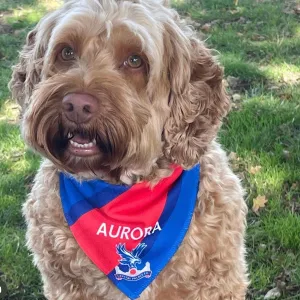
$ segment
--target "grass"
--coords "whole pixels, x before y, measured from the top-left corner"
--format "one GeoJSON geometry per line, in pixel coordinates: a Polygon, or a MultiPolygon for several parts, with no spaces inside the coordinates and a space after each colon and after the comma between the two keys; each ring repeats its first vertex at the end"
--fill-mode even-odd
{"type": "MultiPolygon", "coordinates": [[[[300,299],[300,157],[300,55],[300,17],[290,12],[297,1],[289,0],[256,1],[250,0],[240,0],[236,7],[233,0],[194,0],[186,1],[174,0],[173,5],[182,15],[189,16],[200,31],[203,24],[209,24],[209,30],[203,30],[206,42],[210,47],[218,50],[220,60],[225,67],[229,95],[239,94],[241,99],[235,101],[232,112],[225,121],[220,134],[220,141],[231,156],[232,167],[241,178],[247,193],[246,200],[249,207],[247,241],[248,260],[251,285],[247,299],[262,299],[268,290],[276,286],[280,288],[282,295],[280,299],[300,299]],[[251,211],[253,200],[260,195],[265,195],[268,201],[265,207],[259,210],[259,215],[251,211]],[[251,172],[251,167],[261,166],[258,172],[251,172]]],[[[18,111],[16,105],[11,101],[7,87],[11,72],[11,65],[16,62],[17,52],[23,43],[27,32],[47,10],[55,7],[55,1],[19,0],[0,0],[0,28],[5,31],[0,36],[0,174],[0,277],[7,283],[10,293],[9,299],[43,299],[39,276],[24,245],[24,223],[21,213],[21,206],[31,185],[32,179],[38,167],[40,159],[26,149],[20,137],[18,125],[18,111]]]]}

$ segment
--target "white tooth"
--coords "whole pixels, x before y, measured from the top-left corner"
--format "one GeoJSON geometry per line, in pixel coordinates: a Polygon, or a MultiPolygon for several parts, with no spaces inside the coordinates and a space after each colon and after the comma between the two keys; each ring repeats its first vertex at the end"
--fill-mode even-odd
{"type": "Polygon", "coordinates": [[[69,131],[67,137],[70,138],[72,137],[72,135],[69,131]]]}
{"type": "Polygon", "coordinates": [[[96,145],[96,141],[97,140],[93,139],[92,144],[96,145]]]}
{"type": "Polygon", "coordinates": [[[72,140],[70,140],[70,142],[74,147],[81,148],[89,148],[94,146],[95,144],[96,146],[96,141],[94,140],[93,142],[81,144],[76,142],[72,140]]]}

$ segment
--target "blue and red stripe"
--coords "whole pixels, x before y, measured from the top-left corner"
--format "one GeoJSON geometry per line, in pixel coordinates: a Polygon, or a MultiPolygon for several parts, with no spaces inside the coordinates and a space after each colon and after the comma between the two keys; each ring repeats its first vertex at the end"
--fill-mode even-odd
{"type": "Polygon", "coordinates": [[[60,175],[60,190],[65,217],[75,238],[82,249],[88,256],[115,284],[122,292],[132,299],[137,298],[140,294],[154,279],[175,253],[180,245],[190,224],[198,192],[200,166],[199,165],[188,171],[184,171],[179,167],[175,168],[171,176],[163,179],[152,189],[145,183],[141,183],[131,186],[113,185],[99,180],[78,182],[74,179],[63,174],[60,175]],[[126,243],[126,247],[130,252],[140,243],[145,243],[147,246],[141,254],[140,259],[144,262],[150,262],[152,273],[151,278],[143,278],[138,281],[115,280],[115,266],[124,267],[119,264],[120,257],[115,250],[118,243],[126,243]],[[113,238],[109,237],[108,230],[109,226],[113,225],[115,229],[119,227],[140,228],[153,227],[158,222],[162,230],[156,230],[152,235],[141,236],[137,239],[125,239],[120,236],[113,238]],[[102,223],[107,225],[107,234],[95,235],[102,223]]]}

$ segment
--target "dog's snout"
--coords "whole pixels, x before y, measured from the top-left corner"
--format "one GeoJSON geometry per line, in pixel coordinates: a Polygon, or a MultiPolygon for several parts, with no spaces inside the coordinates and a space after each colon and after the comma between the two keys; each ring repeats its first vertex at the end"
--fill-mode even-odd
{"type": "Polygon", "coordinates": [[[97,110],[98,106],[98,102],[96,98],[90,95],[86,94],[74,93],[70,93],[65,96],[62,101],[62,106],[63,112],[67,118],[71,121],[79,124],[80,123],[84,123],[89,121],[97,110]]]}

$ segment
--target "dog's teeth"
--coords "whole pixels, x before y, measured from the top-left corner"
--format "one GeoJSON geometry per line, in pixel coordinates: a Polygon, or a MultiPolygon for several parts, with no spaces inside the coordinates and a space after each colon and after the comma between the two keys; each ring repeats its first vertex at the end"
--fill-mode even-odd
{"type": "Polygon", "coordinates": [[[96,139],[93,139],[92,144],[96,145],[96,139]]]}
{"type": "Polygon", "coordinates": [[[73,146],[78,147],[79,147],[79,144],[78,143],[71,140],[70,141],[70,142],[73,146]]]}
{"type": "Polygon", "coordinates": [[[70,142],[74,147],[81,148],[90,148],[94,146],[94,143],[93,142],[82,144],[80,144],[72,140],[70,140],[70,142]]]}
{"type": "Polygon", "coordinates": [[[85,148],[89,148],[93,146],[94,145],[91,141],[90,143],[83,144],[84,149],[85,148]]]}
{"type": "Polygon", "coordinates": [[[69,131],[67,137],[70,138],[72,137],[71,131],[70,133],[69,131]]]}

